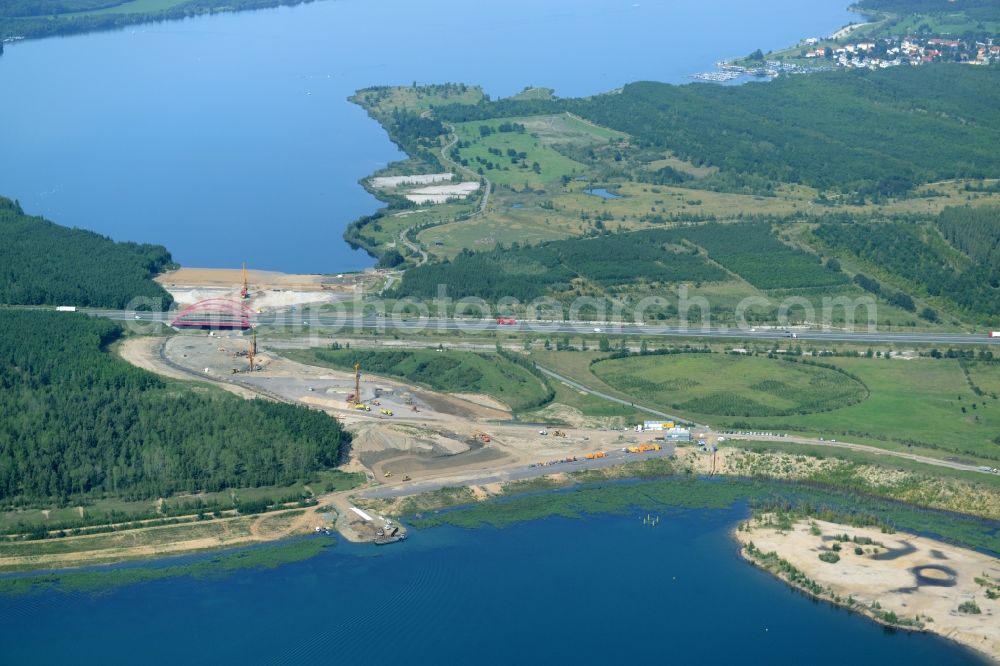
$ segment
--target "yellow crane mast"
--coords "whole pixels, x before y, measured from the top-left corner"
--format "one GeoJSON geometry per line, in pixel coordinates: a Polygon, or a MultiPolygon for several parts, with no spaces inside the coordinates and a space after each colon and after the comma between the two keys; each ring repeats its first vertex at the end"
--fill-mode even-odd
{"type": "Polygon", "coordinates": [[[246,268],[246,264],[247,263],[243,262],[242,269],[242,278],[241,299],[249,299],[249,291],[248,276],[246,268]]]}

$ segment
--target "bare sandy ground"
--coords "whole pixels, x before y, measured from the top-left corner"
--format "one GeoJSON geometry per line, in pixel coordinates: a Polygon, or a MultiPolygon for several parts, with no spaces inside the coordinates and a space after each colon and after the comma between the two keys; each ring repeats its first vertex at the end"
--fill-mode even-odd
{"type": "Polygon", "coordinates": [[[864,23],[859,23],[847,25],[830,35],[830,39],[840,39],[848,36],[855,31],[863,27],[871,24],[871,22],[866,22],[864,23]]]}
{"type": "MultiPolygon", "coordinates": [[[[177,270],[165,273],[157,277],[156,281],[165,286],[239,288],[242,282],[242,269],[183,267],[177,270]]],[[[300,275],[258,270],[247,270],[249,283],[266,288],[292,288],[298,290],[321,290],[326,279],[324,275],[300,275]]]]}
{"type": "Polygon", "coordinates": [[[453,198],[464,198],[479,190],[480,186],[479,182],[470,181],[453,184],[430,186],[412,190],[405,195],[407,199],[415,203],[421,204],[426,203],[443,203],[453,198]]]}
{"type": "Polygon", "coordinates": [[[860,528],[814,520],[796,522],[788,533],[752,520],[748,530],[736,530],[735,537],[744,546],[751,541],[763,553],[773,552],[829,591],[824,596],[838,595],[842,600],[852,597],[870,616],[872,604],[877,603],[883,612],[890,611],[901,617],[918,619],[926,630],[954,640],[1000,661],[1000,600],[987,597],[987,588],[1000,592],[1000,560],[974,551],[906,533],[884,534],[875,528],[860,528]],[[837,535],[869,539],[877,545],[861,545],[851,542],[841,542],[840,562],[830,563],[819,560],[819,553],[831,551],[837,535]],[[959,604],[973,600],[982,613],[974,614],[959,612],[959,604]],[[861,547],[863,554],[855,554],[855,547],[861,547]],[[815,525],[820,534],[815,534],[810,525],[815,525]]]}
{"type": "MultiPolygon", "coordinates": [[[[137,367],[144,369],[164,377],[189,381],[195,378],[191,375],[177,369],[163,362],[160,356],[160,351],[167,338],[161,337],[137,337],[126,339],[118,348],[118,353],[122,359],[137,367]]],[[[258,395],[250,390],[236,385],[225,383],[219,383],[220,387],[243,398],[253,398],[258,395]]]]}

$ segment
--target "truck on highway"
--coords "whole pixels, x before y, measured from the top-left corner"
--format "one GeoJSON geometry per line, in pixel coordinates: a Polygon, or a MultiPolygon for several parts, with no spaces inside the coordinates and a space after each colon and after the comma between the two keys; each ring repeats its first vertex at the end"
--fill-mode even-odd
{"type": "Polygon", "coordinates": [[[991,331],[989,334],[989,338],[993,339],[994,338],[1000,338],[1000,331],[991,331]]]}
{"type": "Polygon", "coordinates": [[[78,307],[74,306],[57,306],[56,309],[57,312],[76,312],[78,307]]]}
{"type": "Polygon", "coordinates": [[[513,318],[497,318],[495,322],[499,325],[517,325],[517,320],[513,318]]]}

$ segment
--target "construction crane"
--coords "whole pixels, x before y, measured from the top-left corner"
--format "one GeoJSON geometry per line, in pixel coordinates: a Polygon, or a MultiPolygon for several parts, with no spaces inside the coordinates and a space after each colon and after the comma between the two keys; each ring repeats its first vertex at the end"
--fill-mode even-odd
{"type": "Polygon", "coordinates": [[[240,294],[242,299],[249,299],[249,290],[248,277],[246,268],[246,264],[247,263],[243,262],[242,269],[242,286],[240,294]]]}
{"type": "Polygon", "coordinates": [[[249,372],[254,372],[254,364],[257,353],[256,329],[252,329],[252,336],[247,355],[249,362],[249,372]]]}
{"type": "Polygon", "coordinates": [[[361,376],[360,367],[360,363],[355,363],[354,369],[355,371],[355,386],[354,401],[355,405],[361,404],[360,380],[361,376]]]}

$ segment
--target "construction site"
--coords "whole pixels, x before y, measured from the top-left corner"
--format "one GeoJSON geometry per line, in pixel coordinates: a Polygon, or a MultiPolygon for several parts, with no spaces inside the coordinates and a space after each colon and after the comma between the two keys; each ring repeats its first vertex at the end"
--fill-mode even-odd
{"type": "MultiPolygon", "coordinates": [[[[295,341],[270,338],[263,344],[253,328],[246,331],[223,329],[188,331],[164,338],[131,338],[119,352],[130,362],[168,377],[206,380],[248,399],[255,397],[304,405],[334,415],[348,426],[354,438],[344,470],[365,472],[372,489],[410,494],[451,485],[463,485],[471,479],[495,478],[499,482],[587,468],[609,466],[640,456],[666,456],[674,449],[664,443],[653,444],[654,434],[631,431],[554,427],[543,424],[517,422],[507,406],[486,395],[448,394],[367,373],[359,364],[349,372],[304,364],[282,356],[282,345],[295,341]]],[[[384,520],[362,520],[346,505],[338,506],[337,527],[355,541],[375,541],[378,530],[385,528],[384,520]]]]}
{"type": "MultiPolygon", "coordinates": [[[[167,377],[204,380],[245,398],[259,398],[302,405],[328,413],[346,424],[354,437],[343,470],[364,472],[368,480],[367,495],[412,494],[482,479],[504,482],[563,472],[615,465],[638,456],[669,456],[674,446],[655,442],[657,434],[605,429],[560,427],[516,421],[509,406],[485,394],[451,394],[368,373],[359,363],[349,371],[305,364],[285,356],[286,350],[301,348],[304,340],[272,333],[260,340],[255,318],[265,312],[286,313],[299,306],[330,303],[376,287],[385,277],[375,272],[334,276],[298,276],[247,270],[245,266],[240,270],[182,269],[159,278],[181,306],[168,323],[179,333],[165,337],[134,337],[121,346],[120,353],[129,362],[167,377]]],[[[405,538],[405,529],[381,516],[361,515],[343,498],[334,498],[336,528],[352,540],[388,544],[405,538]]]]}

